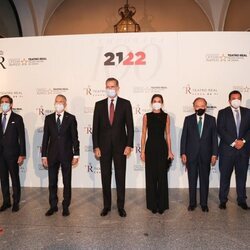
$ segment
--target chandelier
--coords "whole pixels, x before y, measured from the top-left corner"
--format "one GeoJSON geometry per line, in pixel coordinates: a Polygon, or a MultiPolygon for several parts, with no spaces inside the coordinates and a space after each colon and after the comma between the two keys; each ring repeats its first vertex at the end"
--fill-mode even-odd
{"type": "Polygon", "coordinates": [[[114,31],[115,33],[128,32],[138,32],[140,31],[140,27],[139,25],[132,17],[135,15],[136,11],[135,7],[131,6],[128,4],[128,0],[126,0],[126,5],[125,3],[124,7],[119,8],[118,13],[121,17],[121,20],[115,25],[114,26],[114,31]]]}

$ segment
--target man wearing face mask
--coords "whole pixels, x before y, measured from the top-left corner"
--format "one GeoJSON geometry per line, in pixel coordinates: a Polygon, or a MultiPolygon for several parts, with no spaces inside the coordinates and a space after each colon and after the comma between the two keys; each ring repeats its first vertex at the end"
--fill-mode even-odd
{"type": "Polygon", "coordinates": [[[238,204],[242,209],[247,210],[248,206],[246,202],[246,185],[248,166],[249,158],[250,126],[250,110],[244,107],[241,107],[241,102],[242,96],[240,92],[236,90],[229,93],[229,102],[230,106],[219,111],[217,121],[218,133],[220,137],[219,154],[220,183],[219,197],[220,201],[219,209],[226,209],[226,204],[228,200],[228,195],[230,187],[230,182],[233,169],[235,169],[236,181],[237,200],[238,204]]]}
{"type": "Polygon", "coordinates": [[[118,212],[121,217],[126,217],[126,212],[124,208],[125,198],[125,186],[126,164],[126,158],[131,152],[133,145],[134,128],[133,124],[132,109],[130,102],[122,98],[118,97],[119,83],[117,79],[113,78],[108,78],[106,81],[106,89],[108,98],[100,101],[95,104],[93,123],[93,131],[92,135],[93,139],[93,146],[95,157],[100,158],[103,195],[104,207],[100,215],[105,216],[111,211],[111,185],[112,161],[114,161],[114,165],[117,193],[117,202],[118,212]]]}
{"type": "Polygon", "coordinates": [[[1,124],[0,139],[0,170],[1,186],[3,197],[3,203],[0,208],[0,212],[4,211],[10,207],[11,207],[10,193],[9,176],[10,175],[12,183],[13,197],[13,203],[12,212],[17,212],[19,209],[19,205],[21,193],[20,181],[19,176],[19,168],[23,163],[26,156],[25,133],[23,120],[21,116],[17,114],[12,111],[13,99],[9,95],[5,95],[0,98],[2,112],[0,115],[1,124]]]}
{"type": "Polygon", "coordinates": [[[49,198],[50,208],[45,215],[50,216],[59,210],[57,205],[58,201],[57,191],[58,175],[60,166],[62,172],[64,189],[63,190],[63,210],[62,215],[67,216],[70,214],[69,209],[71,198],[71,183],[72,167],[78,163],[79,157],[79,144],[77,126],[77,122],[75,116],[65,111],[67,105],[67,101],[65,95],[57,95],[55,99],[55,112],[45,117],[44,131],[42,145],[42,162],[44,167],[48,168],[49,182],[49,198]]]}
{"type": "Polygon", "coordinates": [[[194,100],[193,105],[195,112],[196,113],[186,117],[184,123],[181,139],[181,158],[182,162],[186,167],[188,172],[189,190],[189,202],[188,211],[192,211],[196,208],[197,204],[196,196],[197,182],[198,176],[200,183],[200,202],[201,208],[203,212],[208,212],[209,210],[207,203],[209,187],[209,183],[210,165],[214,166],[216,163],[218,151],[218,142],[216,126],[216,122],[214,117],[205,113],[207,108],[207,101],[203,98],[198,97],[194,100]]]}

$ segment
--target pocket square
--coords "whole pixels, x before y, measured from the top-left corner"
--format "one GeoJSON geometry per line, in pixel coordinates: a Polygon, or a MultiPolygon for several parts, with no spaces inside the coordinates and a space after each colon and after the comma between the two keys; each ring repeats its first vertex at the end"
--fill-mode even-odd
{"type": "Polygon", "coordinates": [[[10,122],[13,124],[16,122],[14,121],[10,122]]]}

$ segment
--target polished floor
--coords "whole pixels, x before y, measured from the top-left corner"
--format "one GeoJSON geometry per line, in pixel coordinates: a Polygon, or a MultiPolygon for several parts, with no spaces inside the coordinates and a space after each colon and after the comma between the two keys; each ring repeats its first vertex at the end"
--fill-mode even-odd
{"type": "MultiPolygon", "coordinates": [[[[193,212],[187,212],[188,194],[188,189],[170,189],[170,209],[162,215],[152,213],[145,208],[145,189],[126,189],[126,204],[127,218],[119,217],[115,204],[110,214],[104,218],[99,215],[102,205],[102,194],[100,189],[73,189],[73,197],[69,217],[63,217],[61,206],[57,213],[50,217],[45,217],[44,213],[48,208],[48,191],[44,188],[22,188],[21,210],[17,213],[12,213],[10,208],[0,214],[0,226],[3,230],[0,234],[0,249],[56,249],[60,250],[71,249],[182,249],[250,249],[250,210],[246,211],[237,206],[235,189],[231,189],[227,209],[222,211],[218,207],[218,189],[211,189],[209,199],[209,212],[204,214],[199,207],[193,212]]],[[[250,188],[247,189],[248,195],[250,197],[250,188]]],[[[62,192],[60,188],[59,192],[61,200],[62,192]]],[[[115,190],[113,196],[115,202],[115,190]]]]}

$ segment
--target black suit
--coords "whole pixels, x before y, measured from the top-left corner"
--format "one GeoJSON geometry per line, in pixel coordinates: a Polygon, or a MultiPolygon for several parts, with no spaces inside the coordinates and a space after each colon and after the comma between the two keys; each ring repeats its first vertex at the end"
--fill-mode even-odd
{"type": "Polygon", "coordinates": [[[49,192],[50,196],[49,199],[51,208],[56,208],[58,200],[57,193],[58,173],[60,165],[62,171],[64,188],[63,195],[64,196],[63,205],[66,209],[70,205],[71,197],[71,181],[72,165],[71,163],[74,155],[79,156],[79,144],[77,128],[77,122],[75,116],[64,111],[63,121],[61,127],[59,131],[56,123],[56,117],[55,113],[48,115],[45,119],[43,139],[42,146],[42,157],[47,157],[48,161],[49,183],[49,192]]]}
{"type": "Polygon", "coordinates": [[[189,184],[189,190],[190,206],[196,206],[197,203],[196,198],[196,193],[197,181],[198,175],[200,182],[200,202],[201,206],[207,206],[207,202],[209,186],[209,180],[211,157],[213,156],[217,156],[218,152],[218,142],[216,126],[216,122],[214,117],[207,114],[205,114],[205,118],[203,123],[203,127],[201,137],[200,137],[198,129],[196,113],[185,118],[181,139],[181,155],[184,154],[187,156],[187,164],[189,184]]]}
{"type": "MultiPolygon", "coordinates": [[[[0,169],[1,185],[3,197],[3,204],[10,204],[9,178],[9,172],[10,174],[12,183],[13,193],[13,202],[17,204],[20,202],[20,198],[21,192],[19,174],[19,167],[17,162],[19,156],[26,156],[25,136],[24,125],[22,117],[12,111],[9,118],[8,123],[5,130],[4,134],[1,125],[0,138],[0,169]]],[[[0,114],[0,121],[2,121],[2,114],[0,114]]]]}
{"type": "Polygon", "coordinates": [[[117,190],[117,205],[119,209],[124,208],[125,196],[125,185],[126,163],[126,157],[123,153],[126,146],[133,147],[133,141],[134,131],[131,105],[129,101],[118,97],[115,109],[114,121],[112,125],[110,124],[108,110],[108,98],[107,98],[96,103],[94,112],[93,127],[93,148],[100,148],[101,152],[101,156],[100,160],[103,191],[104,205],[105,208],[111,208],[111,181],[112,163],[112,159],[114,160],[115,174],[117,190]]]}
{"type": "Polygon", "coordinates": [[[228,107],[219,111],[217,121],[218,133],[220,137],[219,154],[220,181],[220,189],[219,196],[220,202],[224,203],[227,202],[230,185],[231,175],[235,166],[236,181],[237,197],[238,203],[244,203],[246,200],[246,183],[248,167],[249,156],[250,128],[250,110],[240,106],[241,120],[239,134],[239,139],[243,139],[247,141],[240,150],[238,150],[230,145],[237,139],[236,125],[231,107],[228,107]]]}

